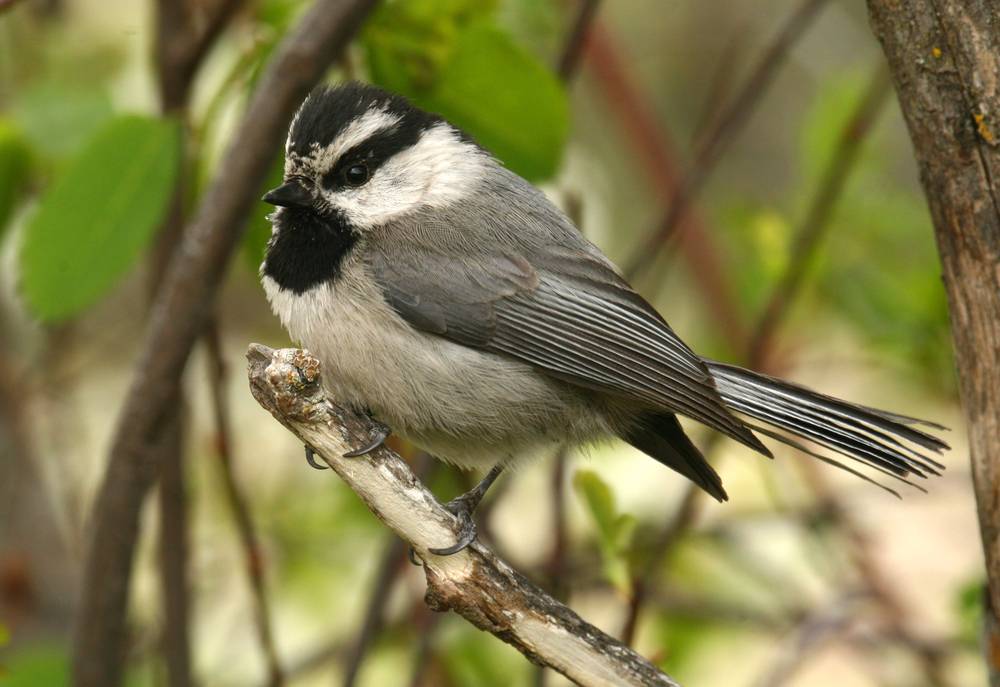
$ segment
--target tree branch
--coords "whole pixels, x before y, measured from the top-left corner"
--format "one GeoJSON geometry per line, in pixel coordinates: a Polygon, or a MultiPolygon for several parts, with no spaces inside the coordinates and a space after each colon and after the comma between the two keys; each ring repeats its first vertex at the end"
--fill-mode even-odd
{"type": "Polygon", "coordinates": [[[376,516],[412,546],[423,562],[427,582],[426,603],[435,611],[454,610],[477,627],[514,646],[532,662],[550,667],[581,685],[660,685],[673,687],[677,684],[632,650],[592,626],[523,577],[478,542],[453,556],[440,557],[430,554],[427,549],[452,544],[458,535],[458,524],[394,452],[384,447],[361,459],[342,458],[344,453],[367,440],[374,428],[369,420],[336,405],[321,392],[319,362],[305,351],[293,349],[274,350],[253,344],[248,352],[250,387],[257,401],[319,456],[362,498],[376,516]]]}
{"type": "Polygon", "coordinates": [[[137,369],[116,426],[109,463],[94,506],[92,538],[85,563],[81,599],[74,646],[73,677],[76,687],[112,687],[121,683],[124,653],[125,615],[140,509],[157,472],[157,461],[149,455],[148,445],[172,400],[193,345],[202,331],[229,259],[237,245],[246,218],[265,179],[294,110],[353,35],[376,2],[372,0],[323,0],[316,2],[284,40],[263,75],[219,169],[170,264],[148,326],[137,369]]]}
{"type": "MultiPolygon", "coordinates": [[[[994,616],[986,625],[996,627],[1000,600],[1000,369],[1000,140],[1000,35],[997,31],[997,9],[994,0],[912,0],[901,13],[898,3],[888,0],[867,0],[872,26],[884,49],[915,152],[921,179],[933,220],[949,301],[962,403],[968,424],[971,458],[991,603],[985,607],[994,616]]],[[[986,650],[991,675],[1000,685],[1000,654],[986,650]]]]}

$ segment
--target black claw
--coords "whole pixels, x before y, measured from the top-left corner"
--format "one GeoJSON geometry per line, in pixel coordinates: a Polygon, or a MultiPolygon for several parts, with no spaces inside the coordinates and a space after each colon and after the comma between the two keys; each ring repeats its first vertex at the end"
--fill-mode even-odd
{"type": "Polygon", "coordinates": [[[305,453],[305,458],[309,466],[318,470],[324,470],[329,469],[329,466],[320,463],[316,461],[314,449],[308,445],[304,445],[305,453]]]}
{"type": "Polygon", "coordinates": [[[469,546],[476,540],[477,532],[475,524],[470,521],[469,526],[463,525],[462,531],[457,542],[451,546],[440,548],[429,548],[428,551],[432,554],[440,556],[447,556],[455,554],[463,550],[469,546]]]}
{"type": "Polygon", "coordinates": [[[427,548],[431,554],[442,556],[452,555],[461,551],[468,547],[477,538],[477,529],[473,514],[475,508],[478,504],[480,498],[470,498],[470,494],[464,494],[445,504],[445,508],[459,520],[459,530],[458,539],[455,544],[440,548],[427,548]]]}
{"type": "Polygon", "coordinates": [[[457,542],[451,546],[440,548],[429,548],[428,551],[432,554],[442,556],[452,555],[465,549],[476,540],[477,530],[473,515],[486,492],[503,470],[503,466],[499,464],[491,469],[481,482],[468,492],[448,502],[444,507],[459,520],[460,528],[457,542]]]}
{"type": "Polygon", "coordinates": [[[362,448],[356,449],[343,454],[344,458],[353,458],[362,456],[372,452],[382,445],[391,432],[389,427],[377,421],[373,421],[375,425],[375,432],[370,443],[362,448]]]}
{"type": "Polygon", "coordinates": [[[418,567],[422,565],[422,562],[417,556],[415,549],[412,546],[408,548],[408,558],[411,564],[418,567]]]}

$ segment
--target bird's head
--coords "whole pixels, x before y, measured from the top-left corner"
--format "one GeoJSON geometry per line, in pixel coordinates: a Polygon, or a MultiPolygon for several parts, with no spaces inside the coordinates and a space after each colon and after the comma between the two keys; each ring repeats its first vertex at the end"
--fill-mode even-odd
{"type": "Polygon", "coordinates": [[[284,184],[266,193],[264,200],[281,208],[273,217],[280,232],[286,226],[294,231],[299,218],[303,224],[326,223],[359,235],[409,212],[458,203],[479,180],[487,155],[462,132],[439,117],[415,107],[404,98],[366,84],[350,83],[334,87],[319,87],[310,94],[293,118],[285,148],[284,184]]]}

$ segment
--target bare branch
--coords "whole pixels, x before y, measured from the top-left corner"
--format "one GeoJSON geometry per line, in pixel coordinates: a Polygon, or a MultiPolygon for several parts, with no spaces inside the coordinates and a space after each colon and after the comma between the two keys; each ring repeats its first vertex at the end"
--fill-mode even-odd
{"type": "MultiPolygon", "coordinates": [[[[660,126],[648,101],[642,94],[632,78],[631,72],[623,62],[613,38],[601,22],[594,22],[586,46],[588,68],[600,86],[607,103],[620,121],[624,131],[655,192],[664,202],[675,195],[683,182],[683,175],[675,148],[666,131],[660,126]]],[[[735,349],[742,345],[745,325],[713,238],[714,234],[700,215],[692,208],[681,220],[678,233],[682,239],[679,247],[702,294],[710,316],[715,320],[718,330],[735,343],[735,349]]],[[[625,276],[632,281],[638,274],[626,268],[625,276]]]]}
{"type": "Polygon", "coordinates": [[[798,9],[791,15],[774,40],[766,49],[760,61],[731,103],[715,121],[711,129],[702,137],[690,174],[678,185],[670,198],[667,213],[657,230],[651,233],[644,243],[636,249],[630,260],[626,262],[626,273],[638,275],[651,265],[660,248],[674,233],[684,220],[692,201],[698,194],[726,149],[749,119],[751,114],[773,80],[778,68],[784,61],[791,48],[802,34],[827,0],[804,0],[798,9]]]}
{"type": "Polygon", "coordinates": [[[225,391],[227,378],[227,366],[223,355],[217,317],[208,326],[204,337],[209,358],[209,383],[211,388],[213,411],[217,437],[216,443],[225,498],[236,525],[246,573],[253,600],[255,629],[267,669],[269,687],[277,687],[285,682],[273,634],[270,607],[266,589],[261,551],[256,529],[246,497],[238,482],[233,468],[232,437],[229,406],[225,391]]]}
{"type": "Polygon", "coordinates": [[[579,67],[580,58],[589,35],[590,28],[600,4],[600,0],[579,0],[577,13],[574,18],[572,27],[566,39],[557,65],[556,72],[562,82],[568,83],[572,80],[579,67]]]}
{"type": "Polygon", "coordinates": [[[162,596],[163,627],[161,633],[162,652],[167,670],[167,683],[172,687],[189,687],[193,684],[190,649],[190,621],[188,567],[188,519],[184,456],[182,448],[184,416],[183,403],[179,403],[162,426],[160,434],[153,446],[155,457],[161,468],[159,478],[159,561],[162,596]]]}
{"type": "Polygon", "coordinates": [[[157,0],[157,32],[155,48],[157,59],[161,100],[166,111],[171,112],[185,109],[190,94],[192,81],[203,59],[219,35],[242,4],[244,0],[205,0],[194,4],[180,0],[157,0]]]}
{"type": "Polygon", "coordinates": [[[890,91],[887,72],[881,63],[875,71],[863,96],[843,131],[830,163],[824,171],[818,190],[796,234],[787,269],[773,289],[751,336],[748,359],[752,368],[766,363],[766,351],[770,348],[771,338],[799,290],[807,270],[830,224],[834,209],[858,157],[863,143],[887,100],[890,91]]]}
{"type": "Polygon", "coordinates": [[[377,567],[377,572],[372,587],[360,631],[353,643],[344,673],[343,687],[354,687],[363,662],[371,645],[383,627],[383,615],[394,583],[403,565],[407,564],[407,551],[406,544],[394,535],[385,545],[377,567]]]}
{"type": "Polygon", "coordinates": [[[76,687],[112,687],[121,683],[124,651],[125,614],[141,506],[158,470],[155,459],[149,455],[148,446],[174,396],[189,354],[207,319],[226,266],[241,236],[243,225],[261,187],[295,108],[353,35],[375,4],[376,0],[323,0],[316,2],[284,40],[263,75],[219,169],[168,268],[143,345],[136,373],[125,400],[113,439],[110,460],[95,503],[92,540],[86,558],[74,648],[73,675],[76,687]]]}
{"type": "Polygon", "coordinates": [[[551,667],[581,685],[677,685],[672,680],[626,646],[592,626],[527,580],[478,542],[453,556],[440,557],[430,554],[427,549],[452,544],[458,534],[458,524],[394,452],[384,447],[361,459],[342,458],[343,454],[369,437],[373,429],[369,420],[334,404],[320,389],[319,362],[306,352],[294,349],[273,350],[253,344],[248,354],[251,391],[261,405],[320,456],[361,497],[377,517],[412,546],[423,562],[427,583],[426,602],[435,611],[454,610],[477,627],[491,633],[520,650],[530,661],[551,667]]]}

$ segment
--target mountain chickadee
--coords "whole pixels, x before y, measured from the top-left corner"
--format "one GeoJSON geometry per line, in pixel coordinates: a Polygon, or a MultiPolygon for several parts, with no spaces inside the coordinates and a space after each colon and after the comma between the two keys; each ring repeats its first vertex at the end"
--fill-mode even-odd
{"type": "Polygon", "coordinates": [[[364,84],[317,88],[294,115],[285,149],[284,183],[263,198],[278,207],[261,275],[267,298],[289,334],[320,359],[327,388],[337,400],[369,413],[382,429],[370,444],[348,455],[362,455],[378,446],[391,429],[443,460],[465,467],[494,466],[476,489],[448,504],[463,523],[462,536],[454,546],[433,551],[443,555],[463,549],[476,535],[471,513],[505,464],[569,442],[575,444],[616,436],[691,480],[719,501],[728,499],[719,476],[685,434],[676,414],[696,420],[768,456],[772,455],[751,430],[809,451],[780,431],[816,443],[899,479],[937,473],[943,466],[911,445],[939,454],[948,445],[915,427],[923,421],[842,401],[762,374],[701,358],[685,345],[655,310],[625,282],[613,264],[540,191],[501,164],[458,128],[394,95],[364,84]],[[763,422],[769,427],[748,424],[736,415],[763,422]]]}

